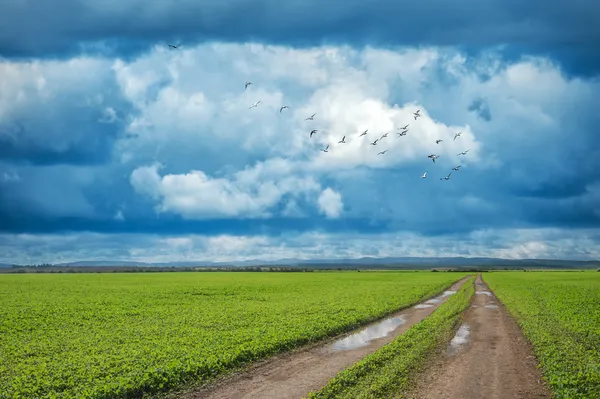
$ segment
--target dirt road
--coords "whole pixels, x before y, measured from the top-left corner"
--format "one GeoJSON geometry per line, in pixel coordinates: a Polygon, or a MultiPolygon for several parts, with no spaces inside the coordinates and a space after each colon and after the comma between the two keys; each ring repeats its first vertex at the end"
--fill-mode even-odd
{"type": "Polygon", "coordinates": [[[409,328],[429,315],[464,283],[464,278],[443,294],[399,313],[340,338],[294,352],[276,356],[254,366],[245,371],[224,380],[214,386],[178,395],[181,399],[212,398],[237,398],[283,399],[290,398],[297,399],[305,397],[308,393],[322,387],[339,372],[390,342],[409,328]]]}
{"type": "Polygon", "coordinates": [[[446,352],[426,371],[414,392],[409,396],[414,399],[459,399],[492,398],[496,399],[513,398],[533,399],[538,398],[551,398],[550,394],[542,379],[541,373],[536,367],[536,361],[529,346],[516,323],[478,275],[476,282],[476,293],[471,306],[466,312],[464,322],[446,352]]]}

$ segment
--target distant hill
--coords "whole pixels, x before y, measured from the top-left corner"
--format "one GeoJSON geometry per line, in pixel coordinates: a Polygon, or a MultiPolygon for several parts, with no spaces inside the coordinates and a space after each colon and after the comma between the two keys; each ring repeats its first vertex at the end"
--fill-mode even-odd
{"type": "Polygon", "coordinates": [[[11,268],[12,266],[12,264],[10,264],[0,263],[0,268],[11,268]]]}
{"type": "Polygon", "coordinates": [[[104,266],[149,267],[209,267],[232,266],[301,266],[330,268],[335,267],[386,267],[408,268],[481,267],[550,268],[572,269],[587,268],[600,268],[600,261],[585,261],[538,259],[508,259],[480,257],[476,258],[454,257],[392,257],[384,258],[365,257],[354,259],[314,259],[310,260],[292,259],[283,259],[271,261],[255,260],[225,262],[193,261],[169,262],[153,263],[113,260],[115,261],[81,261],[56,264],[55,266],[99,267],[104,266]]]}

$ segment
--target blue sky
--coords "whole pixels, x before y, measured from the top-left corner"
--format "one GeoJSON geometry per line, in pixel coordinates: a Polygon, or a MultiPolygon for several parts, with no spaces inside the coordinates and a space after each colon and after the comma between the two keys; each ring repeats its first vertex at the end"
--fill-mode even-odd
{"type": "Polygon", "coordinates": [[[600,57],[595,49],[600,45],[599,8],[590,1],[561,2],[469,1],[413,3],[382,0],[368,6],[363,2],[287,2],[257,1],[155,3],[104,1],[56,0],[52,13],[27,1],[10,1],[0,7],[0,262],[56,262],[87,259],[114,259],[151,261],[358,257],[363,256],[478,256],[600,259],[600,113],[600,57]],[[395,134],[405,124],[410,124],[406,137],[395,134]],[[385,133],[391,132],[374,147],[368,144],[385,133]],[[439,179],[461,164],[448,181],[439,179]],[[170,49],[166,43],[183,43],[179,50],[170,49]],[[419,108],[423,116],[416,121],[411,114],[419,108]],[[426,156],[440,154],[435,164],[426,156]],[[318,151],[330,143],[329,153],[318,151]]]}

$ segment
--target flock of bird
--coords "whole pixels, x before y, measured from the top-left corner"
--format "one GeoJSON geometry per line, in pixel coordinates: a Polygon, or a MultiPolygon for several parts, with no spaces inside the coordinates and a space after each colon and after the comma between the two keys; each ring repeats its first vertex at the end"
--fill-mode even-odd
{"type": "MultiPolygon", "coordinates": [[[[398,137],[406,136],[408,132],[410,124],[408,124],[398,129],[397,133],[398,137]]],[[[459,171],[462,165],[458,165],[453,167],[451,172],[447,176],[439,178],[441,180],[449,180],[453,171],[459,171]]],[[[382,140],[388,136],[389,132],[371,142],[370,145],[375,146],[382,140]]],[[[421,117],[420,110],[418,110],[412,114],[415,121],[420,117],[421,117]]],[[[434,164],[439,155],[431,154],[426,157],[431,159],[434,164]]],[[[245,92],[253,83],[250,81],[246,81],[244,87],[245,92]]],[[[260,100],[250,105],[249,109],[256,108],[261,102],[260,100]]],[[[305,121],[313,121],[317,114],[315,113],[305,119],[305,121]]],[[[287,105],[282,105],[279,109],[279,114],[285,109],[291,108],[287,105]]],[[[309,134],[309,138],[310,138],[319,131],[315,129],[312,129],[309,134]]],[[[346,135],[345,134],[337,144],[345,144],[346,135]]],[[[330,145],[328,144],[325,148],[321,149],[321,152],[328,153],[330,145]]],[[[457,156],[463,156],[467,154],[469,150],[468,149],[457,154],[457,156]]],[[[461,136],[462,132],[459,132],[454,135],[453,141],[454,141],[461,136]]],[[[181,44],[175,45],[169,44],[168,46],[174,49],[178,49],[181,44]]],[[[361,137],[367,135],[368,129],[360,133],[358,137],[361,137]]],[[[388,150],[386,149],[377,153],[379,155],[385,155],[388,150]]],[[[426,170],[421,176],[422,179],[427,178],[428,173],[426,170]]],[[[439,144],[443,142],[443,139],[437,139],[434,143],[439,144]]]]}

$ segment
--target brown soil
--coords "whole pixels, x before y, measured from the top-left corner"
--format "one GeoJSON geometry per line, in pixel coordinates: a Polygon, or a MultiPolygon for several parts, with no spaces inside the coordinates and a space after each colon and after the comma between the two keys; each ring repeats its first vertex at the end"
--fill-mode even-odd
{"type": "MultiPolygon", "coordinates": [[[[513,398],[533,399],[538,398],[550,398],[551,394],[542,380],[541,372],[536,368],[536,360],[532,353],[531,348],[516,323],[504,307],[495,297],[476,293],[470,308],[466,312],[463,322],[468,325],[470,332],[466,343],[457,347],[453,347],[440,356],[423,375],[416,388],[408,397],[416,399],[459,399],[492,398],[496,399],[513,398]],[[484,307],[487,305],[496,305],[496,308],[484,307]]],[[[476,282],[476,291],[490,291],[478,275],[476,282]]]]}
{"type": "MultiPolygon", "coordinates": [[[[413,307],[400,312],[392,316],[403,316],[407,322],[397,328],[387,336],[372,341],[366,346],[357,349],[338,351],[331,348],[332,343],[351,334],[362,330],[364,327],[349,334],[289,353],[278,355],[256,364],[241,372],[222,380],[213,386],[179,394],[180,399],[215,398],[223,399],[232,398],[256,398],[265,399],[274,398],[279,399],[292,398],[296,399],[305,397],[308,393],[319,389],[340,372],[396,338],[411,326],[421,321],[435,310],[448,297],[444,297],[439,303],[431,303],[431,307],[417,309],[413,307]]],[[[451,290],[457,290],[467,279],[463,279],[452,286],[451,290]]]]}

